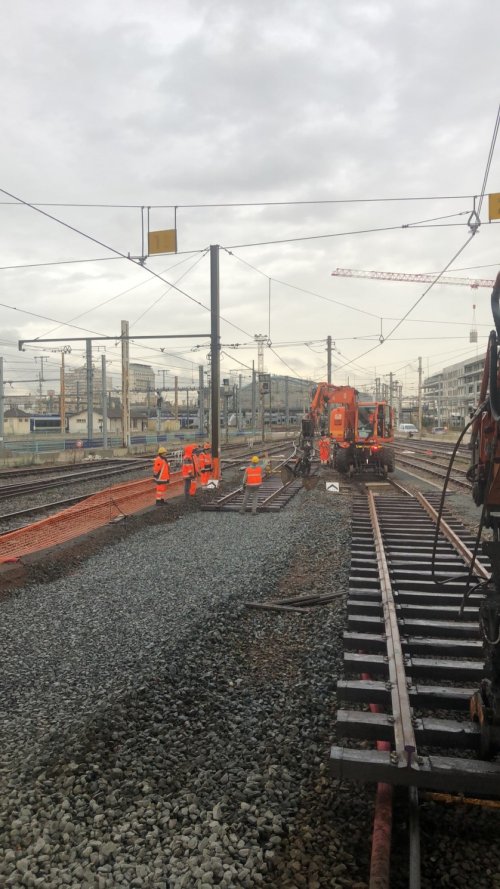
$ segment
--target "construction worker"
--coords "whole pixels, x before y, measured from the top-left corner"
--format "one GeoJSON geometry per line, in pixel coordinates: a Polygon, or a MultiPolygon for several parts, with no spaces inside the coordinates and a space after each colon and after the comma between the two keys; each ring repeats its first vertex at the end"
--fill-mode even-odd
{"type": "Polygon", "coordinates": [[[199,456],[200,477],[202,486],[206,486],[210,480],[213,470],[211,450],[210,442],[205,441],[199,456]]]}
{"type": "Polygon", "coordinates": [[[167,454],[165,447],[160,446],[156,457],[153,464],[153,475],[156,482],[156,505],[159,506],[164,504],[167,485],[170,483],[170,471],[167,454]]]}
{"type": "Polygon", "coordinates": [[[248,502],[252,497],[251,504],[251,511],[254,516],[257,513],[258,495],[263,476],[262,472],[262,468],[259,464],[259,457],[254,455],[251,459],[250,465],[246,468],[243,479],[243,485],[244,493],[243,502],[240,510],[241,514],[245,512],[248,502]]]}
{"type": "Polygon", "coordinates": [[[197,452],[196,459],[197,462],[197,458],[198,452],[195,444],[189,444],[184,447],[181,472],[184,479],[184,496],[187,501],[191,492],[191,485],[197,474],[197,467],[195,461],[195,451],[197,452]]]}
{"type": "Polygon", "coordinates": [[[322,466],[328,465],[330,458],[330,441],[328,437],[322,437],[319,441],[319,452],[320,462],[322,466]]]}

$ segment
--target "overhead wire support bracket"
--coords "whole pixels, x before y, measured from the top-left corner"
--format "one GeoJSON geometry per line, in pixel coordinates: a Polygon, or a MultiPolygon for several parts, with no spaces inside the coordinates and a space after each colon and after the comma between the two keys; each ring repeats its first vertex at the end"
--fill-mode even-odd
{"type": "Polygon", "coordinates": [[[476,200],[474,197],[473,209],[471,212],[467,221],[467,224],[472,234],[475,235],[479,228],[481,224],[480,218],[476,209],[476,200]]]}

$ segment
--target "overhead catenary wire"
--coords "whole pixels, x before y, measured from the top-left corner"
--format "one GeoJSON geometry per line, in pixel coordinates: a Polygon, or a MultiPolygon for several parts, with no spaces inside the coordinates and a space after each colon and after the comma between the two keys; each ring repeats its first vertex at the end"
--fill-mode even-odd
{"type": "Polygon", "coordinates": [[[455,227],[463,227],[463,223],[447,223],[426,225],[416,222],[389,226],[379,227],[313,235],[306,235],[262,241],[236,244],[227,246],[227,250],[241,249],[262,246],[267,246],[301,242],[331,239],[340,237],[355,236],[359,235],[411,229],[415,227],[422,229],[426,227],[430,228],[455,227]]]}
{"type": "MultiPolygon", "coordinates": [[[[475,236],[477,229],[474,229],[469,236],[466,241],[459,249],[452,258],[438,274],[434,280],[424,291],[417,300],[413,303],[405,314],[396,324],[383,339],[382,342],[377,343],[376,345],[357,356],[353,361],[357,361],[373,351],[379,348],[390,339],[392,335],[406,319],[409,315],[429,292],[456,259],[466,248],[475,236]]],[[[343,365],[341,369],[353,362],[348,362],[343,365]]]]}
{"type": "MultiPolygon", "coordinates": [[[[257,207],[276,206],[291,206],[345,204],[384,203],[398,202],[459,200],[468,200],[475,199],[478,195],[433,195],[431,196],[407,196],[363,198],[333,198],[274,201],[190,203],[162,204],[155,204],[147,202],[140,204],[118,204],[109,202],[93,203],[71,202],[38,202],[30,201],[29,204],[34,207],[90,208],[117,209],[200,209],[257,207]]],[[[0,205],[7,206],[18,206],[17,200],[11,201],[0,201],[0,205]]]]}
{"type": "Polygon", "coordinates": [[[500,124],[500,106],[498,106],[496,119],[495,123],[485,170],[481,192],[478,203],[477,210],[478,215],[480,215],[490,169],[496,143],[496,141],[500,124]]]}
{"type": "MultiPolygon", "coordinates": [[[[168,285],[170,286],[156,298],[151,305],[146,308],[135,320],[131,322],[131,326],[133,326],[139,322],[145,315],[155,307],[172,288],[172,285],[168,285]]],[[[207,249],[202,255],[198,256],[190,267],[186,270],[176,279],[175,284],[184,278],[204,259],[208,252],[207,249]]]]}
{"type": "MultiPolygon", "coordinates": [[[[345,308],[355,312],[386,321],[399,321],[400,319],[389,316],[381,318],[379,314],[360,308],[309,289],[300,286],[268,274],[264,271],[236,254],[227,248],[220,247],[229,255],[241,263],[272,282],[289,288],[345,308]]],[[[419,319],[412,319],[412,323],[422,323],[435,325],[438,323],[458,325],[470,328],[470,322],[448,321],[439,322],[434,319],[419,319]]],[[[490,324],[477,324],[480,326],[490,328],[490,324]]]]}
{"type": "MultiPolygon", "coordinates": [[[[128,260],[138,267],[143,268],[149,274],[162,281],[176,291],[207,311],[210,312],[210,307],[203,303],[160,275],[143,262],[123,253],[88,234],[53,215],[26,201],[21,198],[14,195],[4,189],[0,188],[0,193],[5,194],[27,207],[39,213],[60,225],[72,231],[80,236],[93,242],[116,255],[128,260]]],[[[219,316],[221,320],[248,336],[252,335],[220,314],[219,316]]]]}
{"type": "MultiPolygon", "coordinates": [[[[40,335],[41,340],[62,327],[71,325],[76,320],[78,320],[91,312],[104,306],[116,300],[141,287],[155,282],[152,279],[148,280],[143,280],[96,304],[68,320],[59,324],[54,328],[40,335]]],[[[171,270],[188,261],[191,256],[186,256],[184,259],[165,270],[161,274],[171,270]]],[[[202,254],[201,258],[206,254],[202,254]]]]}
{"type": "Polygon", "coordinates": [[[276,283],[316,297],[323,300],[366,315],[377,318],[380,317],[375,313],[355,307],[330,297],[327,297],[314,291],[307,289],[267,274],[263,271],[234,253],[228,248],[222,247],[226,253],[264,277],[276,283]]]}

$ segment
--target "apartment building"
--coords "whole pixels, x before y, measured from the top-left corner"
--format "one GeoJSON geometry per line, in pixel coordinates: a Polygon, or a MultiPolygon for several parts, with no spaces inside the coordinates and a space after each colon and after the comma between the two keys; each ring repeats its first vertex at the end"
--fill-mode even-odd
{"type": "Polygon", "coordinates": [[[445,367],[441,371],[426,378],[423,384],[423,406],[424,424],[441,426],[445,425],[458,428],[463,426],[469,418],[470,411],[477,406],[484,365],[484,357],[475,356],[445,367]]]}

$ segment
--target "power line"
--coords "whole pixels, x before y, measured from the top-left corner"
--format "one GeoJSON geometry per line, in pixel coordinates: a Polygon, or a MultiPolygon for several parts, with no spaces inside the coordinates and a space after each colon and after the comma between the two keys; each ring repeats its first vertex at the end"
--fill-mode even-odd
{"type": "MultiPolygon", "coordinates": [[[[380,203],[449,200],[474,200],[478,195],[437,195],[433,196],[415,196],[368,198],[334,199],[320,199],[273,201],[203,203],[179,204],[147,204],[82,203],[74,202],[26,202],[33,207],[89,208],[100,209],[197,209],[256,207],[277,206],[294,206],[317,205],[380,203]]],[[[9,206],[17,206],[17,200],[11,201],[1,201],[0,205],[9,206]]]]}
{"type": "MultiPolygon", "coordinates": [[[[131,326],[136,324],[169,292],[172,286],[171,284],[167,289],[158,296],[151,305],[144,310],[131,324],[131,326]]],[[[196,258],[192,265],[177,278],[175,283],[181,280],[189,274],[202,260],[206,256],[208,251],[206,251],[196,258]]]]}
{"type": "MultiPolygon", "coordinates": [[[[388,340],[399,326],[405,321],[408,316],[437,282],[459,255],[461,254],[471,241],[477,232],[477,228],[473,228],[471,233],[467,240],[437,276],[435,279],[412,305],[404,315],[384,338],[383,341],[378,343],[374,346],[357,356],[353,361],[357,361],[376,349],[388,340]]],[[[341,367],[347,366],[353,362],[348,362],[341,367]]]]}
{"type": "MultiPolygon", "coordinates": [[[[69,265],[83,263],[93,263],[113,261],[124,259],[131,259],[127,256],[115,256],[111,257],[99,257],[80,259],[61,260],[36,263],[21,264],[6,266],[0,266],[0,270],[18,270],[51,266],[69,265]]],[[[176,251],[177,257],[182,255],[189,256],[198,253],[205,253],[206,247],[189,251],[176,251]]],[[[35,205],[32,206],[36,209],[35,205]]]]}
{"type": "Polygon", "coordinates": [[[291,367],[290,366],[276,351],[272,346],[269,346],[270,350],[283,364],[285,366],[294,374],[299,378],[301,379],[302,378],[300,374],[291,367]]]}
{"type": "MultiPolygon", "coordinates": [[[[143,262],[136,259],[119,251],[77,228],[50,214],[36,206],[8,192],[4,189],[0,188],[0,193],[7,195],[25,206],[30,208],[60,225],[72,231],[80,236],[93,242],[116,255],[125,259],[142,268],[151,275],[157,278],[188,299],[206,310],[210,313],[210,307],[193,297],[185,291],[163,277],[148,266],[143,262]]],[[[248,336],[252,335],[237,325],[220,315],[221,320],[248,336]]]]}
{"type": "MultiPolygon", "coordinates": [[[[68,326],[72,326],[72,322],[106,305],[115,300],[124,296],[132,291],[153,282],[144,280],[112,296],[94,305],[65,322],[62,322],[55,327],[45,333],[40,335],[40,339],[47,337],[61,327],[68,326]]],[[[175,264],[164,271],[169,271],[188,261],[189,256],[175,264]]]]}
{"type": "Polygon", "coordinates": [[[478,204],[477,213],[480,214],[487,183],[489,173],[499,128],[500,122],[500,105],[497,110],[497,115],[494,127],[494,129],[490,145],[489,153],[486,165],[481,192],[478,204]]]}
{"type": "Polygon", "coordinates": [[[454,227],[458,226],[462,227],[462,223],[448,223],[425,225],[415,222],[391,226],[381,227],[324,234],[319,235],[303,236],[240,244],[229,245],[226,249],[230,250],[261,246],[267,246],[283,244],[318,240],[366,234],[400,230],[413,228],[418,226],[419,228],[454,227]]]}
{"type": "Polygon", "coordinates": [[[236,260],[252,269],[259,274],[265,277],[273,282],[326,301],[372,317],[379,318],[379,315],[350,305],[310,290],[273,277],[267,274],[260,269],[233,253],[229,248],[222,247],[228,255],[233,256],[236,260]]]}

